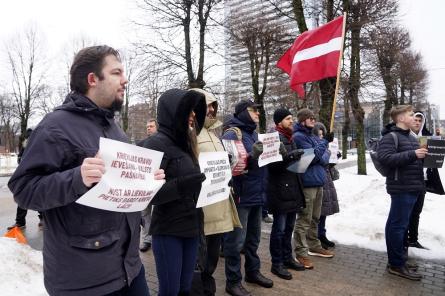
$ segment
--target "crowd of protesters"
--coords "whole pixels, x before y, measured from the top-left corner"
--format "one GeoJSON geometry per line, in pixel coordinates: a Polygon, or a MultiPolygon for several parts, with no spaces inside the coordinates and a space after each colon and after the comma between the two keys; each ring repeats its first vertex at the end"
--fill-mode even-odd
{"type": "MultiPolygon", "coordinates": [[[[124,213],[101,210],[74,202],[100,180],[106,167],[98,152],[100,136],[128,143],[128,138],[115,122],[114,114],[122,104],[127,81],[118,51],[106,46],[95,46],[83,49],[77,54],[71,67],[71,91],[63,104],[41,121],[28,141],[19,166],[8,184],[20,209],[35,209],[43,214],[44,236],[44,283],[49,295],[150,295],[139,253],[152,249],[159,283],[159,295],[216,295],[216,286],[213,274],[218,264],[221,248],[225,259],[226,293],[238,296],[252,295],[242,284],[242,280],[267,288],[273,288],[273,280],[262,274],[258,252],[264,209],[274,217],[269,245],[272,264],[271,273],[282,279],[292,280],[291,270],[299,272],[315,268],[310,256],[333,258],[335,243],[327,238],[326,217],[340,211],[333,181],[338,178],[334,165],[329,162],[334,134],[316,121],[316,115],[309,109],[301,109],[295,114],[284,108],[274,110],[273,119],[281,143],[279,151],[283,160],[260,167],[257,160],[263,151],[263,143],[258,140],[259,106],[250,100],[241,100],[235,105],[233,115],[225,120],[222,135],[215,131],[223,125],[217,118],[218,106],[215,96],[201,89],[172,89],[163,93],[159,99],[156,119],[148,120],[147,138],[139,142],[139,146],[164,152],[160,168],[155,173],[155,179],[165,179],[165,183],[142,214],[142,225],[140,212],[124,213]],[[198,163],[199,152],[225,151],[221,140],[241,141],[247,154],[247,165],[243,174],[231,177],[232,193],[228,199],[200,208],[195,207],[204,177],[198,163]],[[315,156],[304,173],[297,173],[289,169],[309,149],[315,156]],[[241,263],[242,251],[244,255],[244,278],[241,263]]],[[[417,231],[425,190],[421,159],[427,154],[426,148],[419,148],[413,134],[427,134],[414,125],[412,107],[399,107],[392,111],[393,124],[386,127],[380,150],[381,159],[400,177],[396,181],[391,173],[387,178],[387,186],[392,202],[386,229],[388,252],[388,272],[412,279],[420,278],[414,269],[406,266],[406,246],[422,247],[418,241],[417,231]],[[398,148],[394,148],[391,133],[396,133],[399,138],[398,148]]],[[[423,113],[414,115],[424,118],[423,113]]]]}

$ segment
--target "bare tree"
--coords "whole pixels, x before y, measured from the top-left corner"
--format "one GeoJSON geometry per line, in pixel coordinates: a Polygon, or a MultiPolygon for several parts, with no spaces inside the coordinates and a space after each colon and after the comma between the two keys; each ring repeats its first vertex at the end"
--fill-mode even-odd
{"type": "Polygon", "coordinates": [[[1,140],[3,145],[7,151],[14,151],[16,146],[15,140],[16,138],[15,136],[19,126],[16,120],[17,119],[14,113],[15,109],[14,107],[14,103],[11,99],[10,95],[4,94],[0,94],[0,121],[1,127],[0,125],[1,140]]]}
{"type": "Polygon", "coordinates": [[[252,90],[255,103],[259,104],[264,107],[260,109],[260,118],[259,129],[263,134],[266,130],[266,117],[264,105],[266,94],[268,87],[268,81],[270,74],[270,63],[277,60],[277,54],[282,53],[286,43],[282,41],[289,37],[282,28],[272,21],[266,18],[246,19],[234,18],[230,24],[228,30],[232,38],[232,42],[235,48],[238,48],[247,53],[250,65],[250,70],[252,90]]]}
{"type": "Polygon", "coordinates": [[[163,65],[167,68],[174,69],[179,73],[186,73],[188,88],[203,88],[206,84],[204,74],[206,69],[205,58],[205,53],[208,48],[206,41],[206,36],[213,19],[211,16],[214,11],[222,1],[220,0],[139,0],[139,8],[147,12],[151,21],[147,22],[134,22],[149,32],[150,32],[150,40],[139,44],[140,50],[157,59],[163,61],[163,65]],[[192,45],[198,44],[197,48],[192,45]]]}
{"type": "Polygon", "coordinates": [[[11,93],[20,123],[20,134],[19,147],[21,147],[28,125],[28,121],[35,111],[35,105],[42,96],[46,87],[43,82],[47,71],[45,61],[44,48],[38,30],[34,27],[28,27],[23,34],[19,34],[6,45],[6,51],[9,65],[12,76],[11,78],[12,88],[11,93]]]}

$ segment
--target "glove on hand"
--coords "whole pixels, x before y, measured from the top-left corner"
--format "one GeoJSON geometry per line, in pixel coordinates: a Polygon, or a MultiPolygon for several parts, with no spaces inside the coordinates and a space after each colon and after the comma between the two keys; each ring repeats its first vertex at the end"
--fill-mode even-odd
{"type": "Polygon", "coordinates": [[[327,133],[324,138],[329,142],[329,143],[333,141],[334,137],[334,133],[332,132],[328,133],[327,133]]]}
{"type": "Polygon", "coordinates": [[[286,149],[284,144],[281,142],[280,143],[279,152],[283,157],[287,155],[287,149],[286,149]]]}
{"type": "Polygon", "coordinates": [[[206,178],[205,174],[203,173],[195,173],[190,175],[182,176],[177,178],[177,184],[178,190],[181,194],[186,195],[190,195],[196,192],[200,188],[201,184],[206,178]]]}
{"type": "Polygon", "coordinates": [[[290,152],[289,152],[288,156],[290,160],[297,160],[297,161],[301,159],[301,157],[304,153],[304,150],[302,149],[296,149],[294,150],[290,152]]]}
{"type": "Polygon", "coordinates": [[[258,141],[254,143],[252,147],[252,152],[250,153],[252,158],[254,159],[258,159],[258,158],[263,152],[263,143],[259,141],[258,141]]]}

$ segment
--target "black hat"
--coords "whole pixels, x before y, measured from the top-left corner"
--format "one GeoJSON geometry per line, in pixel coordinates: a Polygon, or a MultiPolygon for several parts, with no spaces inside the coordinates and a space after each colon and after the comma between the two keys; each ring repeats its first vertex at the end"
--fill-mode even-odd
{"type": "Polygon", "coordinates": [[[258,108],[262,106],[259,104],[255,104],[253,101],[249,100],[241,100],[240,102],[235,105],[235,115],[237,115],[244,111],[245,110],[249,107],[258,108]]]}
{"type": "Polygon", "coordinates": [[[309,118],[314,117],[315,117],[314,113],[310,110],[306,108],[299,110],[297,114],[297,118],[298,122],[302,122],[309,118]]]}
{"type": "Polygon", "coordinates": [[[276,125],[277,125],[285,118],[290,115],[292,115],[289,110],[288,110],[284,108],[280,108],[276,110],[273,115],[273,119],[276,125]]]}

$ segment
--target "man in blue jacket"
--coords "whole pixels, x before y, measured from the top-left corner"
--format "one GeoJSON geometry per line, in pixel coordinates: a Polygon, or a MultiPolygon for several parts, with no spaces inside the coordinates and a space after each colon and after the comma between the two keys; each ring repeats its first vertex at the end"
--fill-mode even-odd
{"type": "Polygon", "coordinates": [[[316,119],[314,113],[310,110],[305,108],[298,111],[297,116],[298,121],[294,127],[293,141],[299,149],[306,149],[313,148],[315,156],[313,160],[302,177],[306,207],[297,217],[294,230],[295,251],[297,260],[304,265],[306,269],[313,269],[313,264],[307,255],[329,258],[334,256],[334,252],[322,248],[321,243],[318,238],[318,226],[322,204],[323,188],[326,172],[325,167],[329,162],[328,142],[333,141],[333,134],[329,132],[323,140],[313,134],[312,130],[315,124],[316,119]]]}
{"type": "MultiPolygon", "coordinates": [[[[105,169],[104,163],[98,154],[100,136],[120,141],[127,142],[127,137],[114,121],[114,112],[122,106],[127,81],[119,54],[115,49],[104,45],[84,48],[75,57],[70,70],[70,85],[72,92],[67,95],[65,102],[42,120],[34,131],[29,140],[21,162],[8,184],[18,205],[23,208],[42,211],[44,219],[43,260],[45,287],[50,295],[119,295],[149,295],[144,269],[141,262],[138,251],[141,216],[140,212],[124,213],[101,210],[75,203],[75,201],[100,181],[105,169]]],[[[162,171],[158,178],[164,178],[162,171]]]]}
{"type": "Polygon", "coordinates": [[[419,147],[418,140],[412,135],[410,130],[414,125],[414,114],[412,106],[408,105],[399,105],[393,107],[390,114],[393,121],[384,128],[382,132],[382,138],[377,151],[380,162],[388,167],[389,171],[386,178],[386,188],[391,197],[391,205],[385,229],[385,235],[388,257],[388,272],[392,274],[412,280],[421,280],[422,276],[415,272],[416,266],[407,266],[407,251],[404,244],[411,214],[418,198],[425,194],[425,185],[423,169],[423,160],[427,153],[427,149],[419,147]]]}
{"type": "Polygon", "coordinates": [[[258,135],[256,131],[257,125],[259,121],[259,108],[260,106],[249,100],[242,100],[235,107],[235,114],[227,123],[228,128],[224,134],[222,139],[231,140],[239,140],[237,135],[240,131],[242,142],[248,154],[246,173],[232,178],[235,195],[234,197],[237,208],[239,219],[243,228],[236,228],[225,235],[224,246],[225,267],[226,279],[226,292],[231,295],[240,296],[247,296],[251,294],[245,289],[241,283],[242,282],[240,250],[244,247],[245,255],[245,282],[255,283],[263,287],[270,288],[273,286],[273,281],[263,276],[260,272],[260,261],[257,251],[260,243],[261,231],[262,209],[267,182],[267,167],[258,167],[258,158],[263,149],[261,142],[258,142],[258,135]]]}

